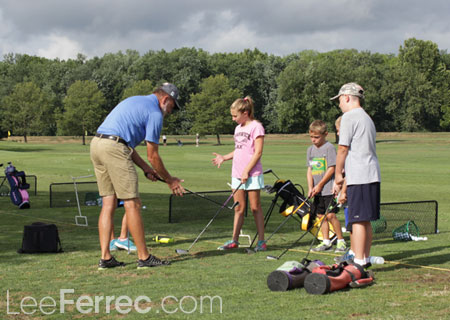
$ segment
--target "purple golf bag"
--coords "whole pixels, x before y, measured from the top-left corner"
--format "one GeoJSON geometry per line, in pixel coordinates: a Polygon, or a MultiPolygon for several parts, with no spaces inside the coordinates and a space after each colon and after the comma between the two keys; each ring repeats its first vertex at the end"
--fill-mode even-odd
{"type": "Polygon", "coordinates": [[[25,209],[30,208],[29,195],[26,189],[29,189],[30,185],[26,181],[26,177],[24,171],[17,171],[15,167],[9,162],[5,170],[5,174],[9,183],[11,189],[10,194],[11,201],[21,209],[25,209]]]}

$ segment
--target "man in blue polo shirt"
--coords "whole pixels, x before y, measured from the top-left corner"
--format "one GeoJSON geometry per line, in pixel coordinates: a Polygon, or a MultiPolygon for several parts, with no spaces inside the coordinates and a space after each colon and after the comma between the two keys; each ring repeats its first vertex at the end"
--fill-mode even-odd
{"type": "Polygon", "coordinates": [[[162,261],[149,253],[145,243],[145,236],[141,213],[141,203],[138,190],[138,176],[134,165],[142,169],[147,178],[154,181],[159,177],[166,181],[173,194],[182,195],[185,191],[181,184],[182,180],[169,174],[164,165],[158,151],[158,145],[164,116],[170,114],[175,107],[179,108],[178,99],[179,93],[176,85],[165,83],[150,95],[146,96],[133,96],[122,101],[112,110],[98,129],[96,134],[91,143],[91,157],[94,167],[100,195],[103,203],[99,218],[99,234],[101,249],[101,258],[97,269],[102,270],[125,265],[111,256],[109,244],[113,227],[113,216],[117,203],[117,199],[123,199],[127,224],[136,245],[138,257],[138,269],[171,264],[167,261],[162,261]],[[144,139],[146,143],[148,160],[151,166],[134,150],[144,139]]]}

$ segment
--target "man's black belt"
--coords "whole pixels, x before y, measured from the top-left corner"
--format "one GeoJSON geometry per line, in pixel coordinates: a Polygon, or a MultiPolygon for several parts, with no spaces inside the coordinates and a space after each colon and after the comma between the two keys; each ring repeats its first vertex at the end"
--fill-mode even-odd
{"type": "Polygon", "coordinates": [[[121,143],[127,145],[127,142],[122,138],[118,136],[112,135],[102,134],[97,132],[95,136],[104,139],[108,139],[113,140],[119,143],[121,143]]]}

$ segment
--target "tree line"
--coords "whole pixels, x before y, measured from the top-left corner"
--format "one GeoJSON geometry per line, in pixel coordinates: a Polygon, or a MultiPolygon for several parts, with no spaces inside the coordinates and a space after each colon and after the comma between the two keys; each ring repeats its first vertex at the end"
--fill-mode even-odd
{"type": "Polygon", "coordinates": [[[125,98],[134,95],[148,95],[156,87],[166,81],[176,84],[180,91],[180,101],[184,108],[165,120],[163,134],[213,134],[218,135],[232,133],[234,128],[228,108],[236,98],[250,95],[255,101],[255,116],[262,122],[268,133],[305,133],[313,120],[322,119],[331,126],[340,113],[336,103],[329,100],[345,82],[358,82],[367,90],[364,106],[375,122],[378,131],[447,131],[450,127],[450,55],[432,42],[410,38],[400,46],[398,54],[383,54],[351,49],[337,50],[323,53],[307,50],[281,57],[249,49],[236,53],[211,53],[195,48],[182,48],[171,51],[149,51],[141,56],[137,51],[129,50],[88,59],[80,53],[76,59],[61,60],[9,53],[0,62],[0,135],[5,136],[9,132],[26,137],[32,135],[68,135],[79,136],[92,135],[109,111],[125,98]]]}

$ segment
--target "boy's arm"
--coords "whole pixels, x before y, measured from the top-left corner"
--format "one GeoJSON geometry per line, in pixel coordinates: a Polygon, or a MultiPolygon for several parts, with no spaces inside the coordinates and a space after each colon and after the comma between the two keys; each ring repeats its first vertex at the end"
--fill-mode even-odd
{"type": "Polygon", "coordinates": [[[334,194],[338,194],[344,182],[343,172],[346,158],[348,154],[349,148],[348,146],[340,145],[338,147],[336,163],[335,180],[333,188],[334,194]]]}

